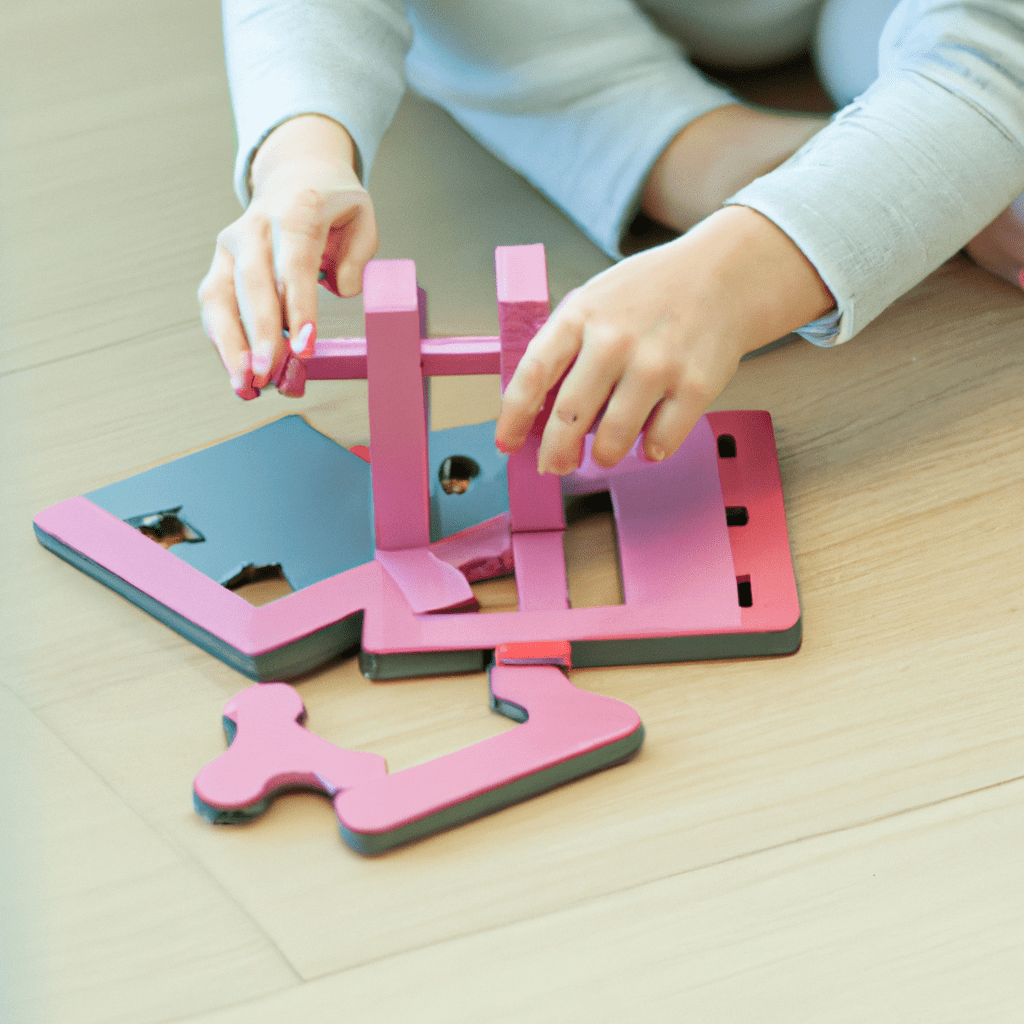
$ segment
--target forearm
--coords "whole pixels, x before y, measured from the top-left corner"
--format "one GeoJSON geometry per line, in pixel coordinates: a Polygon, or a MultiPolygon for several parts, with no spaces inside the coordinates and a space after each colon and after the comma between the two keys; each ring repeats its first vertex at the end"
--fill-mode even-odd
{"type": "Polygon", "coordinates": [[[412,37],[400,0],[223,0],[225,54],[238,140],[235,174],[236,191],[244,206],[249,201],[250,164],[256,151],[277,127],[300,115],[319,113],[344,126],[355,145],[355,167],[362,181],[367,180],[379,141],[391,121],[405,87],[403,61],[412,37]]]}
{"type": "Polygon", "coordinates": [[[825,117],[779,113],[730,104],[713,110],[685,126],[668,145],[652,168],[643,189],[640,208],[647,216],[682,233],[720,207],[729,197],[752,181],[779,166],[828,122],[825,117]]]}
{"type": "Polygon", "coordinates": [[[720,336],[735,337],[740,355],[754,351],[828,312],[834,305],[834,298],[810,261],[781,229],[755,210],[735,205],[718,210],[669,246],[678,246],[678,286],[686,290],[691,302],[703,309],[708,328],[720,336]]]}
{"type": "Polygon", "coordinates": [[[899,7],[883,36],[881,74],[878,81],[781,167],[737,193],[730,201],[756,208],[785,231],[813,263],[836,298],[840,314],[837,334],[823,343],[834,344],[850,338],[901,295],[956,252],[1024,190],[1024,97],[1018,84],[1024,72],[1024,5],[995,0],[964,4],[923,0],[899,7]]]}

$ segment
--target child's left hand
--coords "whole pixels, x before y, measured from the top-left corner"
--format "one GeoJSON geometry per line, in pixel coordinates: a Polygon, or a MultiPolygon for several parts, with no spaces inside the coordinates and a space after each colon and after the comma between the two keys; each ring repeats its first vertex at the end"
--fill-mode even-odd
{"type": "Polygon", "coordinates": [[[584,437],[607,404],[594,438],[593,459],[608,468],[623,458],[643,431],[645,457],[658,462],[678,449],[702,414],[732,378],[741,357],[827,312],[834,304],[832,296],[796,245],[768,219],[744,206],[722,208],[675,241],[625,259],[571,293],[532,340],[504,394],[495,440],[506,451],[517,451],[524,442],[548,392],[565,373],[542,439],[537,463],[541,472],[567,474],[579,466],[584,437]]]}

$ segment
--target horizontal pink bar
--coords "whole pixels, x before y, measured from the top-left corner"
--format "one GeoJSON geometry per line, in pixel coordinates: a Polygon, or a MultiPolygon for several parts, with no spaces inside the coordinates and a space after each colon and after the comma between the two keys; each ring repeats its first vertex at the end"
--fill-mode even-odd
{"type": "MultiPolygon", "coordinates": [[[[481,336],[477,337],[433,338],[421,341],[422,365],[424,376],[479,375],[499,373],[500,342],[497,337],[481,336]]],[[[366,338],[318,339],[313,356],[306,361],[307,379],[315,380],[366,379],[366,338]]]]}

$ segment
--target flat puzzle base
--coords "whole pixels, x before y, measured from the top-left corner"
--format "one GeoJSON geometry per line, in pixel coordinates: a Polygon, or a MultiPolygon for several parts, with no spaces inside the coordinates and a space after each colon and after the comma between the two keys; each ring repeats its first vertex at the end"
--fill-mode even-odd
{"type": "MultiPolygon", "coordinates": [[[[299,676],[361,645],[360,668],[367,677],[378,680],[484,670],[497,643],[517,639],[508,616],[461,613],[456,624],[449,615],[415,616],[407,621],[430,640],[418,649],[387,649],[390,644],[366,644],[364,621],[366,609],[397,600],[378,563],[372,561],[317,582],[259,609],[175,556],[186,544],[166,550],[87,498],[76,498],[47,509],[35,519],[39,542],[246,676],[261,681],[299,676]],[[463,642],[446,643],[456,632],[463,642]],[[446,632],[438,627],[445,621],[454,627],[446,632]]],[[[727,528],[737,586],[745,586],[750,605],[738,609],[738,622],[725,630],[652,628],[641,635],[615,635],[615,626],[598,635],[570,635],[573,663],[579,667],[688,661],[787,654],[799,649],[801,623],[771,421],[766,412],[709,413],[707,421],[718,449],[717,470],[721,487],[722,517],[740,510],[743,524],[727,528]]],[[[497,516],[435,545],[458,545],[461,537],[481,533],[466,550],[481,556],[474,562],[491,566],[476,578],[500,574],[511,565],[507,523],[497,516]]],[[[369,473],[371,467],[302,423],[303,430],[289,430],[288,442],[301,448],[305,437],[311,437],[318,452],[333,446],[349,457],[344,470],[369,473]]],[[[146,494],[132,502],[130,483],[145,474],[115,486],[125,513],[168,500],[170,494],[146,494]]],[[[494,482],[477,517],[493,512],[500,483],[494,482]]],[[[193,495],[177,486],[177,503],[188,509],[193,495]]],[[[362,483],[353,514],[366,516],[362,483]]],[[[184,463],[214,451],[216,447],[174,461],[184,463]]],[[[533,638],[546,638],[535,622],[533,638]]],[[[299,501],[304,480],[295,483],[299,501]]],[[[203,487],[215,486],[207,474],[203,487]]],[[[455,552],[453,561],[469,556],[455,552]]],[[[482,424],[475,431],[494,429],[482,424]]],[[[258,446],[251,457],[261,458],[258,446]]]]}

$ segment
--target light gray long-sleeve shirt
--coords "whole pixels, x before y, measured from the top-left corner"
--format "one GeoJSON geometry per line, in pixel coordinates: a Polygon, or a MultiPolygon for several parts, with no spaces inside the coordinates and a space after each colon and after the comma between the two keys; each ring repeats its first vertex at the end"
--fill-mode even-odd
{"type": "MultiPolygon", "coordinates": [[[[224,0],[225,46],[239,145],[234,182],[244,204],[249,163],[260,142],[275,126],[300,113],[322,113],[344,125],[357,145],[362,178],[366,181],[380,140],[392,120],[406,83],[447,109],[473,136],[557,203],[605,250],[615,256],[653,162],[682,126],[735,98],[689,65],[678,42],[659,31],[631,0],[385,0],[224,0]]],[[[814,265],[836,299],[837,311],[801,332],[819,345],[843,342],[970,240],[1024,189],[1024,0],[902,0],[887,22],[880,42],[877,80],[784,165],[747,186],[728,201],[757,209],[785,231],[814,265]]],[[[801,48],[818,15],[819,0],[647,0],[653,18],[685,39],[692,53],[744,64],[788,56],[801,48]]]]}

